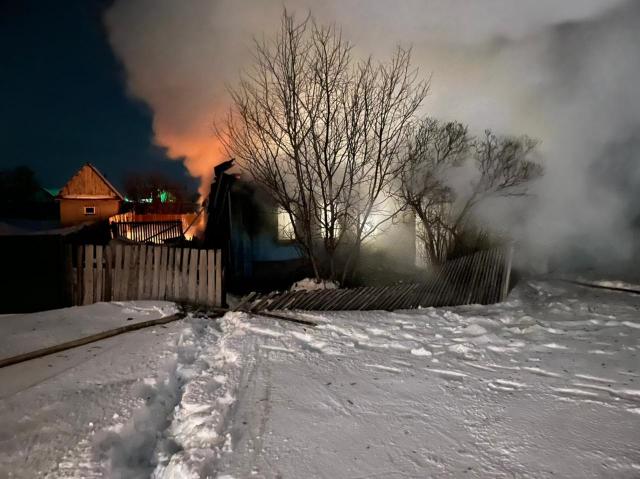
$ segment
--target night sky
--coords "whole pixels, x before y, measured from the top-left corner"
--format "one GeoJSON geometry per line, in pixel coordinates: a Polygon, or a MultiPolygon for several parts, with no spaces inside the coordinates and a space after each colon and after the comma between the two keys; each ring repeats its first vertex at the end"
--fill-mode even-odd
{"type": "Polygon", "coordinates": [[[0,0],[0,149],[1,153],[0,170],[24,164],[31,167],[44,188],[60,188],[83,163],[91,162],[119,187],[128,172],[160,171],[195,188],[198,182],[188,176],[182,162],[169,160],[162,149],[152,144],[152,117],[145,105],[129,97],[126,92],[124,71],[108,45],[102,22],[102,13],[110,2],[106,0],[0,0]]]}

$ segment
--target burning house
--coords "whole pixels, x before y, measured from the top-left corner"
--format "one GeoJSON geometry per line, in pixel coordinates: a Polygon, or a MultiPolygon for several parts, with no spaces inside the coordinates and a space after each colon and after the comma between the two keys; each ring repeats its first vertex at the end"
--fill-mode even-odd
{"type": "MultiPolygon", "coordinates": [[[[280,289],[287,288],[295,281],[313,275],[310,267],[293,235],[289,216],[282,211],[268,193],[257,184],[243,180],[238,176],[227,172],[233,165],[231,160],[215,167],[215,177],[207,203],[207,223],[204,236],[204,247],[222,249],[224,258],[227,283],[231,289],[240,291],[280,289]]],[[[415,268],[415,219],[410,215],[405,215],[392,222],[367,244],[366,253],[376,257],[376,266],[384,269],[387,281],[390,273],[406,272],[415,268]]]]}

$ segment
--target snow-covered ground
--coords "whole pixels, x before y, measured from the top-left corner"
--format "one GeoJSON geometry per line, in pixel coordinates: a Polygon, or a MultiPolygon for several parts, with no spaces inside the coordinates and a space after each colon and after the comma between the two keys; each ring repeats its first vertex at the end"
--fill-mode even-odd
{"type": "Polygon", "coordinates": [[[95,334],[120,327],[163,317],[176,313],[178,309],[174,303],[163,301],[131,301],[127,302],[98,303],[86,306],[66,308],[27,314],[13,314],[0,316],[0,360],[95,334]]]}
{"type": "Polygon", "coordinates": [[[585,288],[563,282],[521,282],[506,304],[394,312],[306,313],[297,316],[321,323],[314,327],[233,312],[218,320],[191,318],[153,330],[139,331],[99,343],[102,350],[76,349],[66,358],[45,358],[0,370],[1,385],[18,375],[54,368],[42,381],[1,394],[0,476],[33,477],[235,477],[329,478],[488,477],[640,477],[640,295],[585,288]]]}

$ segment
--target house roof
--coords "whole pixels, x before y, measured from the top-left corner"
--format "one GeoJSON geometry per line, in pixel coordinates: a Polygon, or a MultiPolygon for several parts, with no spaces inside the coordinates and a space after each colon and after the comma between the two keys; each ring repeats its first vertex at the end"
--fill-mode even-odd
{"type": "Polygon", "coordinates": [[[76,172],[59,192],[57,198],[76,199],[104,199],[117,198],[124,201],[124,196],[113,186],[95,166],[90,163],[86,163],[76,172]],[[86,181],[83,182],[83,178],[86,179],[94,174],[102,185],[102,186],[94,184],[88,185],[86,181]]]}

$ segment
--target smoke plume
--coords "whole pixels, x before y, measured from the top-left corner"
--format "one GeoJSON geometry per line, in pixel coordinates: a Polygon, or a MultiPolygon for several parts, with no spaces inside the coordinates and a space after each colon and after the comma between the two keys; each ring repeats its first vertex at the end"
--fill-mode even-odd
{"type": "MultiPolygon", "coordinates": [[[[534,186],[535,199],[525,212],[514,202],[493,202],[481,212],[498,226],[507,224],[533,255],[580,250],[591,257],[622,259],[630,257],[633,246],[632,224],[638,205],[636,192],[640,182],[640,165],[637,158],[640,141],[640,98],[635,87],[640,73],[640,2],[633,0],[446,0],[407,0],[396,2],[381,0],[289,0],[283,4],[302,18],[310,11],[319,23],[337,23],[361,55],[388,56],[396,45],[413,46],[414,63],[424,75],[432,75],[432,91],[423,111],[427,115],[466,122],[474,132],[489,128],[504,134],[527,134],[542,141],[540,152],[546,168],[546,176],[534,186]]],[[[125,66],[130,95],[147,103],[154,113],[155,141],[168,149],[170,156],[184,161],[192,175],[202,178],[201,192],[205,193],[214,164],[224,160],[211,126],[230,107],[226,87],[237,80],[239,71],[251,61],[252,39],[277,31],[283,3],[258,0],[117,0],[104,15],[111,45],[125,66]]]]}

